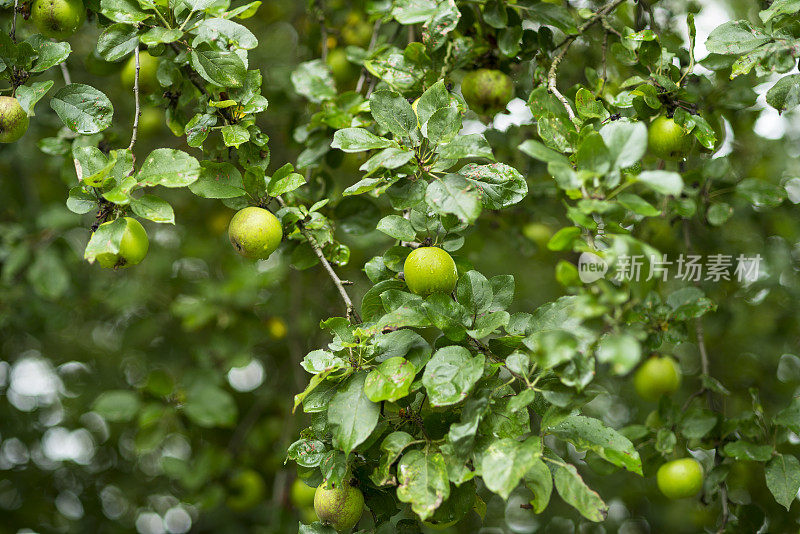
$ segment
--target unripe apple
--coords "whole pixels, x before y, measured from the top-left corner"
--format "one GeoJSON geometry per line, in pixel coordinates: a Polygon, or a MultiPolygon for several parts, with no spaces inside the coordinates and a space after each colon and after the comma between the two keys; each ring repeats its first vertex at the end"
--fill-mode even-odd
{"type": "Polygon", "coordinates": [[[324,524],[332,526],[336,531],[349,531],[358,523],[363,513],[364,503],[364,498],[361,491],[344,481],[339,487],[331,488],[324,483],[317,487],[314,498],[314,508],[318,518],[324,524]]]}
{"type": "Polygon", "coordinates": [[[316,492],[316,488],[309,486],[299,479],[295,479],[290,490],[290,496],[292,504],[297,508],[302,510],[302,509],[313,506],[315,496],[316,492]]]}
{"type": "Polygon", "coordinates": [[[366,48],[371,40],[372,32],[372,26],[366,22],[361,14],[357,12],[350,12],[346,18],[346,22],[341,31],[341,35],[345,44],[357,46],[362,48],[366,48]]]}
{"type": "Polygon", "coordinates": [[[86,14],[86,9],[83,4],[82,0],[35,0],[31,8],[31,19],[41,34],[47,37],[63,40],[74,34],[84,22],[86,14]]]}
{"type": "Polygon", "coordinates": [[[5,96],[0,96],[0,143],[11,143],[20,139],[25,133],[29,125],[29,118],[17,99],[13,97],[5,96]]]}
{"type": "Polygon", "coordinates": [[[668,118],[663,114],[654,120],[650,125],[648,132],[648,143],[651,153],[662,159],[669,160],[682,160],[691,149],[692,141],[692,136],[684,131],[681,125],[677,124],[673,118],[668,118]]]}
{"type": "Polygon", "coordinates": [[[634,375],[634,386],[638,394],[643,398],[650,401],[657,402],[662,395],[668,395],[676,391],[679,387],[681,383],[681,374],[680,369],[676,361],[670,357],[666,356],[661,357],[655,356],[650,358],[641,365],[634,375]]]}
{"type": "Polygon", "coordinates": [[[665,496],[671,499],[677,499],[691,497],[695,496],[702,488],[703,484],[703,468],[694,458],[684,458],[668,462],[659,467],[657,474],[657,483],[660,490],[665,496]]]}
{"type": "Polygon", "coordinates": [[[437,247],[420,247],[411,252],[407,257],[404,264],[404,275],[406,283],[411,292],[423,296],[427,296],[433,293],[451,293],[456,285],[458,278],[455,262],[447,252],[437,247]]]}
{"type": "MultiPolygon", "coordinates": [[[[146,255],[149,247],[149,241],[145,230],[139,221],[130,217],[125,217],[126,227],[121,240],[118,253],[104,253],[97,255],[96,260],[103,268],[121,268],[140,263],[146,255]]],[[[110,224],[112,222],[107,222],[103,225],[110,224]]]]}
{"type": "Polygon", "coordinates": [[[352,63],[347,59],[345,50],[341,48],[334,48],[329,51],[326,60],[329,67],[337,84],[346,85],[354,80],[358,74],[358,67],[352,63]]]}
{"type": "MultiPolygon", "coordinates": [[[[140,51],[139,56],[139,90],[143,93],[152,93],[156,91],[160,88],[157,77],[157,72],[159,63],[158,59],[152,56],[146,51],[140,51]]],[[[120,75],[121,82],[127,91],[133,89],[135,78],[135,55],[131,55],[125,64],[120,75]]]]}
{"type": "Polygon", "coordinates": [[[231,492],[227,500],[228,507],[235,511],[245,511],[253,508],[264,500],[266,489],[265,482],[259,473],[251,469],[247,469],[234,475],[230,483],[231,492]]]}
{"type": "Polygon", "coordinates": [[[514,88],[511,78],[500,70],[486,69],[479,69],[466,74],[461,83],[461,92],[465,100],[471,109],[482,115],[493,115],[504,110],[514,95],[514,88]]]}
{"type": "Polygon", "coordinates": [[[229,239],[234,247],[242,256],[253,259],[267,259],[278,247],[282,239],[282,230],[280,222],[272,213],[265,209],[251,206],[238,211],[231,220],[228,229],[229,239]]]}

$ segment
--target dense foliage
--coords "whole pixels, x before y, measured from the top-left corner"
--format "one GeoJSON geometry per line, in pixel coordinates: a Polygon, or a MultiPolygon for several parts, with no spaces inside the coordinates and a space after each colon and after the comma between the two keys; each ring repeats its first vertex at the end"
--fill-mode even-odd
{"type": "Polygon", "coordinates": [[[760,120],[784,127],[800,100],[800,2],[724,3],[734,17],[702,38],[707,55],[698,58],[696,21],[710,5],[682,1],[420,0],[230,2],[226,0],[5,0],[0,45],[0,263],[0,383],[6,402],[0,403],[0,503],[9,532],[294,532],[323,533],[351,530],[379,533],[495,529],[504,532],[790,532],[799,529],[800,443],[798,276],[800,177],[796,128],[768,139],[755,133],[760,120]]]}

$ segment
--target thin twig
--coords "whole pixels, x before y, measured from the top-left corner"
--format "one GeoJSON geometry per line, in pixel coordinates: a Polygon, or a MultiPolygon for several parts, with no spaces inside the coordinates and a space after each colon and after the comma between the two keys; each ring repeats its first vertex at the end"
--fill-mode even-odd
{"type": "Polygon", "coordinates": [[[602,8],[583,24],[578,29],[578,33],[570,35],[555,48],[562,48],[553,59],[548,74],[548,91],[554,95],[563,104],[570,119],[577,126],[581,123],[565,96],[557,89],[556,78],[558,68],[568,51],[573,42],[589,28],[601,20],[618,6],[626,0],[612,0],[602,8]]]}
{"type": "Polygon", "coordinates": [[[71,81],[71,77],[69,71],[65,62],[61,62],[60,64],[60,68],[63,76],[64,81],[66,85],[70,85],[72,83],[71,81]]]}
{"type": "Polygon", "coordinates": [[[141,114],[139,88],[140,64],[140,53],[138,43],[134,50],[135,70],[133,92],[134,90],[135,104],[135,112],[131,138],[128,148],[132,152],[137,139],[139,120],[141,114]]]}
{"type": "Polygon", "coordinates": [[[12,18],[12,24],[10,34],[10,36],[13,42],[16,43],[16,24],[18,4],[18,0],[14,0],[14,4],[12,18]]]}
{"type": "MultiPolygon", "coordinates": [[[[370,52],[373,50],[377,42],[379,31],[381,27],[381,20],[377,20],[374,24],[370,41],[367,51],[370,52]]],[[[367,74],[367,69],[364,67],[362,67],[360,75],[356,85],[355,92],[360,93],[367,74]]]]}
{"type": "MultiPolygon", "coordinates": [[[[335,272],[323,252],[318,242],[302,221],[297,221],[296,225],[301,233],[306,239],[312,248],[335,285],[345,305],[347,318],[360,324],[361,320],[344,286],[344,283],[335,272]]],[[[285,201],[280,197],[275,197],[281,207],[287,207],[285,201]]]]}
{"type": "Polygon", "coordinates": [[[327,28],[325,24],[324,4],[323,0],[317,0],[316,5],[318,12],[317,11],[318,23],[320,24],[321,40],[321,58],[323,62],[326,62],[328,51],[328,35],[327,28]]]}

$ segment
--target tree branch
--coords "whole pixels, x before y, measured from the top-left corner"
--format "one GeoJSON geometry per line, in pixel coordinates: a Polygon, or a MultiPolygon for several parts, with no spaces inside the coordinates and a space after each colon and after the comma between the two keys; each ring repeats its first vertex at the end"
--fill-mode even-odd
{"type": "Polygon", "coordinates": [[[16,43],[16,25],[18,5],[19,0],[14,0],[13,12],[12,17],[12,23],[11,28],[10,35],[12,42],[16,43]]]}
{"type": "Polygon", "coordinates": [[[563,104],[570,119],[577,127],[580,122],[565,96],[557,89],[556,78],[558,68],[568,51],[573,42],[589,28],[603,19],[618,6],[626,0],[613,0],[604,6],[582,25],[578,29],[578,33],[569,36],[555,48],[562,48],[560,52],[554,57],[548,72],[548,91],[556,96],[557,99],[563,104]]]}
{"type": "Polygon", "coordinates": [[[65,62],[61,62],[60,65],[59,65],[66,85],[70,85],[72,83],[71,81],[71,77],[69,71],[65,62]]]}
{"type": "Polygon", "coordinates": [[[133,88],[135,100],[135,112],[131,138],[128,148],[132,152],[137,139],[139,120],[141,114],[140,105],[139,85],[140,65],[140,54],[139,45],[137,44],[134,51],[135,67],[134,86],[133,88]]]}
{"type": "MultiPolygon", "coordinates": [[[[375,46],[377,42],[377,38],[381,27],[381,20],[377,20],[374,25],[371,38],[368,47],[367,52],[371,51],[375,46]]],[[[355,88],[355,92],[360,93],[367,75],[367,71],[365,67],[362,67],[360,75],[355,88]]]]}
{"type": "MultiPolygon", "coordinates": [[[[297,221],[296,225],[301,233],[307,240],[335,285],[346,307],[346,312],[347,318],[353,320],[359,324],[361,320],[356,311],[351,299],[344,287],[344,283],[338,276],[325,256],[318,242],[302,221],[297,221]]],[[[287,206],[284,200],[280,197],[274,197],[282,208],[287,206]]]]}

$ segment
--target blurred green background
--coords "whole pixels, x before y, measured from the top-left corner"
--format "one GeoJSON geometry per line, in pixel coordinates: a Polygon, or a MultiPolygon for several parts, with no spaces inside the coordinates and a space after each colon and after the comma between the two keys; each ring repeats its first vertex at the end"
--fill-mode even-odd
{"type": "MultiPolygon", "coordinates": [[[[284,464],[285,450],[308,421],[291,413],[292,397],[307,380],[298,364],[305,353],[326,343],[318,321],[343,312],[337,293],[320,268],[294,270],[291,257],[277,252],[269,260],[253,263],[235,255],[226,238],[227,223],[233,212],[219,202],[171,191],[166,194],[176,213],[177,226],[144,223],[151,238],[150,253],[140,266],[114,272],[81,260],[94,215],[76,216],[64,207],[67,190],[77,181],[69,157],[43,154],[36,141],[58,133],[60,122],[44,100],[26,136],[17,144],[0,146],[0,533],[37,532],[87,533],[294,532],[309,510],[291,503],[295,466],[284,464]]],[[[694,248],[705,253],[763,255],[761,280],[745,288],[736,283],[707,283],[703,288],[720,308],[704,320],[714,376],[733,392],[725,408],[732,414],[752,408],[748,388],[759,388],[761,402],[768,411],[785,406],[799,384],[800,218],[793,202],[761,211],[730,195],[734,214],[723,226],[693,225],[694,248]]],[[[526,124],[486,132],[498,158],[526,174],[531,192],[524,202],[502,217],[486,213],[459,254],[488,276],[509,273],[516,277],[517,297],[512,311],[528,311],[565,293],[553,274],[558,260],[577,261],[571,254],[549,252],[542,244],[565,222],[563,205],[544,168],[514,148],[536,130],[526,124]]],[[[519,508],[523,495],[514,494],[508,503],[483,491],[488,509],[482,532],[697,532],[715,518],[694,501],[669,502],[657,493],[653,478],[638,479],[623,473],[592,476],[586,481],[610,502],[608,522],[589,526],[556,498],[541,517],[519,508]]],[[[249,60],[261,70],[270,107],[260,126],[271,136],[272,170],[296,159],[303,149],[295,130],[314,111],[291,89],[290,74],[298,63],[318,56],[319,25],[307,15],[303,1],[266,1],[254,17],[244,22],[261,41],[249,60]]],[[[800,175],[799,122],[755,106],[728,116],[729,135],[719,160],[720,176],[757,178],[780,184],[800,175]]],[[[339,192],[359,179],[358,157],[330,153],[308,187],[314,196],[329,196],[338,239],[352,248],[350,264],[340,270],[357,302],[370,285],[360,267],[392,242],[374,229],[381,208],[362,198],[341,199],[339,192]]],[[[74,52],[68,63],[72,79],[102,88],[115,104],[115,120],[108,140],[113,147],[127,144],[133,111],[130,90],[119,82],[119,65],[89,66],[82,60],[91,54],[98,30],[89,23],[71,42],[74,52]]],[[[605,392],[589,405],[588,412],[615,427],[642,421],[654,407],[635,397],[630,382],[598,377],[605,392]]],[[[155,95],[148,100],[139,141],[140,151],[165,146],[191,151],[165,124],[166,97],[155,95]]],[[[741,463],[729,490],[733,502],[776,508],[765,487],[760,466],[741,463]]],[[[362,16],[360,2],[328,2],[331,49],[362,38],[351,30],[362,16]]],[[[684,251],[679,221],[656,219],[644,223],[640,236],[671,256],[684,251]]],[[[697,23],[707,34],[724,16],[753,17],[759,2],[704,2],[697,23]]],[[[598,50],[584,49],[584,64],[573,60],[560,68],[565,80],[581,81],[584,66],[599,63],[598,50]]],[[[656,14],[679,27],[687,2],[658,2],[656,14]]],[[[697,347],[685,343],[675,349],[686,374],[698,371],[697,347]]],[[[518,96],[524,99],[531,89],[525,64],[513,68],[518,96]]],[[[343,85],[354,85],[358,72],[351,64],[338,74],[343,85]]],[[[797,531],[795,509],[774,532],[797,531]]],[[[750,98],[751,78],[728,88],[750,98]]],[[[479,522],[474,518],[460,527],[462,532],[477,532],[479,522]]],[[[21,35],[32,30],[20,21],[21,35]]]]}

